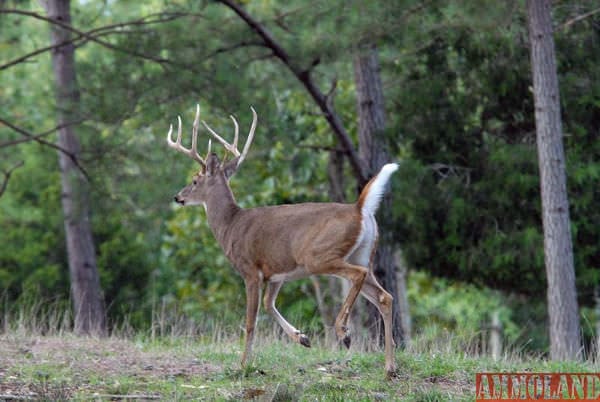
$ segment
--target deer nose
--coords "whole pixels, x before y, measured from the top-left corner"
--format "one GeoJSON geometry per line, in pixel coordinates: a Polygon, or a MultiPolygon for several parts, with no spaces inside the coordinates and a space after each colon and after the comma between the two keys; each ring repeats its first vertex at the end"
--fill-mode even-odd
{"type": "Polygon", "coordinates": [[[184,205],[184,200],[179,197],[179,195],[175,195],[177,196],[174,196],[174,201],[179,204],[184,205]]]}

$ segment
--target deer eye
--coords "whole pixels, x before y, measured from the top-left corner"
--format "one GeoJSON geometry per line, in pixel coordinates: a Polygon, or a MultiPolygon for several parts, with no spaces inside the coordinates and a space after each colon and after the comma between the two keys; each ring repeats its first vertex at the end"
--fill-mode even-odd
{"type": "Polygon", "coordinates": [[[193,180],[192,183],[193,185],[197,185],[197,180],[193,180]]]}

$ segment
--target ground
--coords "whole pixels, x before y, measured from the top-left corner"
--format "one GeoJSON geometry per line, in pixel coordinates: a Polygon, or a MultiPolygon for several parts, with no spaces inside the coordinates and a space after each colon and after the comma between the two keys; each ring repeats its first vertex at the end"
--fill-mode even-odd
{"type": "MultiPolygon", "coordinates": [[[[205,377],[221,368],[188,356],[179,356],[175,350],[144,350],[134,342],[121,339],[100,339],[67,337],[3,338],[0,343],[1,364],[0,373],[0,395],[34,396],[46,393],[50,398],[86,394],[94,396],[107,392],[112,393],[125,391],[145,396],[144,390],[149,382],[159,382],[165,379],[205,377]]],[[[149,398],[160,394],[149,393],[149,398]]]]}
{"type": "Polygon", "coordinates": [[[397,352],[398,376],[390,380],[385,379],[382,352],[345,350],[317,345],[310,349],[273,337],[264,337],[256,343],[253,365],[245,369],[239,367],[241,343],[236,339],[177,338],[145,339],[138,337],[113,337],[102,339],[77,337],[71,334],[36,336],[13,333],[0,335],[0,400],[255,400],[264,401],[287,400],[383,400],[437,401],[442,400],[474,400],[475,373],[481,371],[522,371],[526,370],[553,371],[595,371],[592,363],[559,364],[513,357],[497,363],[488,358],[432,349],[428,352],[402,351],[397,352]]]}

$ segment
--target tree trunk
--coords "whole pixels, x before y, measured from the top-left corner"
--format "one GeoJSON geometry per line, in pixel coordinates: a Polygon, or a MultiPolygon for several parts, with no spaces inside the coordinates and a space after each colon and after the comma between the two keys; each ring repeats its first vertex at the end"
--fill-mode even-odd
{"type": "Polygon", "coordinates": [[[327,170],[329,186],[329,199],[333,202],[343,203],[347,202],[344,191],[345,187],[344,178],[344,155],[343,151],[337,150],[330,150],[329,155],[327,170]]]}
{"type": "MultiPolygon", "coordinates": [[[[390,161],[383,136],[385,128],[385,110],[381,83],[377,50],[375,46],[371,46],[365,49],[359,49],[354,59],[354,66],[359,123],[359,154],[366,163],[370,175],[376,174],[383,165],[390,161]]],[[[398,288],[396,274],[396,267],[393,255],[394,247],[391,228],[386,227],[392,220],[391,212],[392,200],[391,193],[387,192],[382,201],[377,220],[380,226],[378,248],[374,258],[373,267],[377,281],[394,297],[393,308],[393,337],[397,344],[402,344],[404,336],[402,332],[398,291],[406,291],[398,288]]],[[[370,317],[377,317],[377,328],[382,328],[381,316],[375,311],[370,317]]],[[[380,334],[384,331],[378,330],[380,334]]]]}
{"type": "Polygon", "coordinates": [[[398,267],[396,276],[397,280],[397,289],[400,323],[403,339],[403,343],[406,348],[410,346],[412,334],[412,323],[409,306],[407,288],[407,278],[408,270],[406,264],[402,255],[401,250],[397,249],[395,252],[394,256],[397,268],[398,267]]]}
{"type": "Polygon", "coordinates": [[[551,359],[566,360],[575,359],[579,356],[581,345],[579,319],[575,280],[568,200],[567,195],[564,152],[563,148],[558,81],[551,15],[551,0],[527,0],[531,61],[533,80],[538,157],[540,176],[544,238],[544,248],[548,290],[547,289],[551,359]]]}
{"type": "MultiPolygon", "coordinates": [[[[595,336],[595,361],[600,363],[600,319],[596,320],[595,336]]],[[[596,317],[600,317],[600,285],[597,285],[594,292],[595,294],[595,303],[596,317]]],[[[594,356],[592,353],[592,360],[594,356]]]]}
{"type": "MultiPolygon", "coordinates": [[[[330,150],[327,170],[329,186],[329,197],[331,201],[341,203],[346,203],[347,201],[345,194],[344,166],[345,156],[343,150],[330,150]]],[[[328,277],[328,287],[332,302],[329,307],[331,318],[327,321],[332,323],[336,313],[349,293],[352,284],[347,279],[332,277],[328,277]]],[[[362,317],[368,317],[367,307],[361,303],[355,303],[348,320],[348,325],[352,332],[353,339],[357,340],[366,333],[362,324],[363,320],[362,317]]],[[[331,339],[335,339],[335,331],[331,325],[330,329],[333,336],[331,339]]]]}
{"type": "MultiPolygon", "coordinates": [[[[71,158],[63,153],[58,152],[61,176],[62,200],[71,284],[71,294],[74,312],[74,329],[77,334],[106,335],[106,322],[105,307],[96,264],[96,257],[89,216],[89,184],[71,158]]],[[[58,125],[63,127],[58,131],[58,144],[77,158],[81,152],[79,140],[71,125],[64,124],[78,119],[79,93],[76,78],[73,44],[68,44],[52,50],[52,59],[55,82],[56,100],[58,111],[58,125]]],[[[69,0],[46,0],[44,4],[48,17],[66,24],[71,24],[69,0]]],[[[51,25],[52,46],[69,39],[70,32],[56,25],[51,25]]]]}

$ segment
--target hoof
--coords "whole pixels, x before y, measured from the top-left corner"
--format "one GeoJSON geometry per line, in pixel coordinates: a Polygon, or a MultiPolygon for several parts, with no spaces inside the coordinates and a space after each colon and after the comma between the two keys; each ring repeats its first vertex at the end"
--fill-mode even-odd
{"type": "Polygon", "coordinates": [[[350,331],[349,331],[348,327],[344,326],[340,326],[339,329],[336,325],[336,333],[338,341],[339,342],[343,343],[346,348],[349,348],[351,343],[350,331]]]}
{"type": "Polygon", "coordinates": [[[343,343],[345,346],[345,347],[349,349],[350,348],[351,340],[350,336],[349,335],[345,335],[343,339],[343,343]]]}
{"type": "Polygon", "coordinates": [[[304,346],[308,348],[312,347],[311,346],[309,338],[306,335],[302,334],[299,337],[299,343],[304,346]]]}

